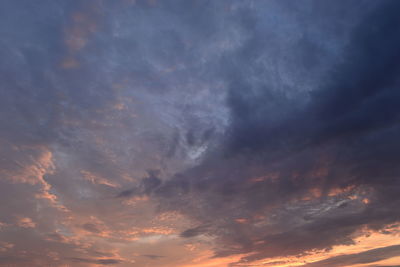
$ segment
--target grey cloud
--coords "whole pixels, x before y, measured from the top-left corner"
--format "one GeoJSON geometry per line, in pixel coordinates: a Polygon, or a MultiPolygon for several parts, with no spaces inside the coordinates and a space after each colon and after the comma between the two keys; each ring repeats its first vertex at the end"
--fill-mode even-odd
{"type": "Polygon", "coordinates": [[[70,260],[76,262],[91,263],[103,265],[113,265],[121,263],[121,261],[117,259],[96,259],[78,258],[70,258],[70,260]]]}
{"type": "Polygon", "coordinates": [[[349,266],[357,264],[366,264],[376,262],[398,256],[400,251],[400,245],[390,246],[381,248],[373,249],[366,251],[358,253],[339,256],[334,257],[319,261],[303,265],[301,265],[307,267],[318,266],[325,266],[329,267],[344,266],[349,266]]]}
{"type": "Polygon", "coordinates": [[[200,235],[204,233],[207,233],[207,228],[210,226],[206,225],[202,225],[197,227],[188,229],[184,231],[180,234],[181,237],[188,238],[194,237],[200,235]]]}
{"type": "MultiPolygon", "coordinates": [[[[400,202],[394,193],[398,188],[399,170],[396,163],[399,149],[395,136],[399,129],[397,125],[399,111],[397,106],[398,68],[397,60],[398,28],[392,26],[400,23],[396,15],[399,8],[397,1],[386,1],[377,6],[371,6],[368,12],[360,14],[351,3],[343,8],[360,16],[358,21],[350,21],[347,28],[349,39],[337,44],[343,58],[326,58],[324,63],[330,67],[323,75],[324,79],[317,80],[312,91],[291,91],[274,88],[268,80],[262,80],[263,75],[269,75],[268,65],[259,63],[268,51],[268,39],[262,39],[262,30],[257,28],[261,23],[254,13],[249,12],[243,24],[250,36],[241,48],[226,56],[222,62],[228,85],[228,103],[231,113],[231,123],[227,130],[226,141],[198,166],[176,176],[157,189],[163,209],[176,209],[201,222],[213,222],[206,232],[220,240],[217,256],[245,253],[252,253],[244,262],[268,257],[294,255],[315,249],[322,250],[338,244],[352,244],[352,237],[364,224],[375,230],[399,220],[395,207],[400,202]],[[359,201],[346,201],[346,196],[332,198],[327,195],[332,188],[355,187],[354,193],[370,190],[366,196],[372,203],[366,206],[359,201]],[[321,196],[304,204],[292,204],[310,193],[313,188],[320,190],[321,196]],[[312,171],[318,168],[325,168],[327,174],[313,175],[312,171]],[[268,220],[253,219],[255,215],[267,216],[268,220]],[[246,218],[250,223],[236,223],[239,218],[246,218]],[[261,176],[258,182],[252,183],[248,180],[261,176]],[[313,211],[315,215],[304,215],[313,211]]],[[[333,17],[331,22],[339,28],[338,17],[333,17]]]]}
{"type": "Polygon", "coordinates": [[[87,223],[85,224],[83,224],[82,227],[84,230],[94,233],[99,233],[101,232],[97,227],[95,224],[87,223]]]}
{"type": "MultiPolygon", "coordinates": [[[[82,256],[74,245],[65,243],[71,229],[60,226],[66,215],[51,204],[36,198],[43,186],[26,182],[14,183],[10,179],[30,167],[40,172],[44,169],[39,160],[43,150],[49,151],[55,168],[42,175],[48,191],[57,196],[57,202],[81,219],[73,225],[95,234],[101,230],[89,217],[96,217],[110,232],[145,227],[158,212],[178,211],[199,226],[182,231],[180,237],[196,239],[202,234],[215,238],[215,256],[250,253],[242,262],[277,256],[297,255],[315,249],[328,249],[337,244],[352,244],[352,238],[362,224],[376,231],[398,220],[399,191],[398,92],[399,3],[395,1],[366,1],[324,2],[310,0],[298,1],[155,1],[139,1],[130,6],[128,1],[46,1],[40,6],[24,1],[2,1],[0,9],[0,78],[0,143],[2,147],[0,167],[8,173],[1,182],[1,201],[10,204],[1,208],[0,221],[12,224],[16,215],[29,217],[37,223],[37,237],[27,228],[17,234],[11,226],[0,235],[17,244],[14,251],[54,246],[58,252],[65,251],[64,258],[83,264],[126,264],[108,254],[109,259],[97,260],[94,252],[98,247],[90,248],[89,256],[82,256]],[[149,204],[141,208],[121,205],[130,196],[149,196],[149,204]],[[332,197],[331,190],[344,191],[332,197]],[[369,198],[369,205],[362,203],[362,198],[369,198]],[[358,200],[349,200],[350,195],[359,196],[358,200]],[[158,207],[155,211],[149,209],[154,204],[158,207]]],[[[45,260],[32,249],[33,259],[45,260]]],[[[157,256],[149,253],[143,256],[151,259],[157,256]]]]}
{"type": "Polygon", "coordinates": [[[165,257],[166,256],[156,255],[151,254],[147,254],[145,255],[141,255],[144,257],[148,258],[152,260],[155,260],[160,259],[165,257]]]}

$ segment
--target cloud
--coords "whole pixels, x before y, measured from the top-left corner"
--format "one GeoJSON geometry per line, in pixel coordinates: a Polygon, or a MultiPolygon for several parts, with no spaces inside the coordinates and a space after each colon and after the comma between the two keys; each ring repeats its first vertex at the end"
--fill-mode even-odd
{"type": "Polygon", "coordinates": [[[207,233],[207,225],[202,225],[197,227],[188,229],[184,231],[179,235],[182,237],[187,238],[194,237],[200,235],[204,233],[207,233]]]}
{"type": "Polygon", "coordinates": [[[156,260],[162,258],[166,257],[165,256],[157,255],[149,254],[145,254],[147,255],[143,255],[141,256],[146,257],[152,260],[156,260]]]}
{"type": "Polygon", "coordinates": [[[91,263],[103,265],[113,265],[121,263],[121,261],[117,259],[95,259],[77,258],[71,258],[70,260],[74,261],[75,262],[91,263]]]}
{"type": "Polygon", "coordinates": [[[31,218],[25,217],[22,217],[18,218],[17,224],[19,227],[26,228],[35,228],[36,224],[33,222],[31,218]]]}
{"type": "Polygon", "coordinates": [[[374,249],[358,253],[338,256],[315,262],[303,265],[301,265],[306,267],[311,266],[325,266],[329,267],[342,266],[349,266],[357,264],[366,264],[380,261],[386,259],[398,256],[399,254],[400,246],[397,245],[392,246],[374,249]]]}
{"type": "MultiPolygon", "coordinates": [[[[198,262],[208,256],[243,258],[234,264],[247,264],[262,259],[327,251],[338,245],[353,245],[356,237],[370,230],[378,231],[398,222],[399,190],[399,82],[399,3],[394,0],[375,2],[360,0],[343,3],[306,0],[297,2],[283,1],[84,1],[47,0],[40,7],[27,0],[15,1],[4,0],[0,4],[0,126],[0,201],[7,204],[0,207],[1,262],[39,266],[70,264],[71,260],[78,266],[119,264],[127,267],[135,261],[139,267],[158,259],[160,266],[178,266],[198,262]]],[[[352,262],[390,254],[394,247],[330,259],[326,264],[335,264],[336,260],[352,262]]]]}
{"type": "Polygon", "coordinates": [[[97,228],[95,224],[87,223],[85,224],[83,224],[82,227],[84,230],[94,233],[100,233],[101,231],[97,228]]]}
{"type": "MultiPolygon", "coordinates": [[[[398,143],[395,137],[399,129],[397,125],[399,111],[396,104],[398,80],[397,47],[399,42],[397,28],[389,27],[400,22],[395,14],[399,7],[397,1],[386,1],[369,12],[364,13],[359,21],[353,23],[348,42],[342,46],[342,58],[328,60],[330,67],[312,92],[279,90],[260,78],[263,74],[268,75],[268,66],[254,63],[266,56],[268,39],[261,39],[261,18],[249,12],[243,24],[250,36],[241,48],[225,56],[221,64],[226,76],[228,87],[228,102],[231,118],[224,142],[210,152],[200,165],[182,172],[166,182],[155,191],[160,198],[160,206],[165,209],[178,210],[200,223],[211,224],[205,232],[217,239],[216,256],[248,253],[243,262],[278,256],[299,255],[308,251],[328,249],[339,244],[353,244],[352,239],[359,234],[365,226],[376,230],[399,220],[395,207],[399,201],[394,192],[398,186],[397,178],[399,171],[395,162],[398,157],[398,143]],[[237,224],[237,218],[246,218],[250,224],[237,224]],[[275,179],[263,179],[253,182],[255,178],[274,175],[275,179]],[[338,189],[340,193],[335,196],[328,193],[338,189]]],[[[188,236],[198,235],[194,228],[187,231],[188,236]]]]}

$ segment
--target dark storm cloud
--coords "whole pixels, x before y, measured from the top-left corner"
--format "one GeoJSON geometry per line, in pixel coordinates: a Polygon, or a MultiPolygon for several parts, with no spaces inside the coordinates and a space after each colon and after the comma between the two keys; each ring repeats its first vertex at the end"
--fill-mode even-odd
{"type": "MultiPolygon", "coordinates": [[[[244,77],[243,69],[234,69],[228,99],[228,103],[232,113],[232,132],[231,144],[235,150],[240,152],[247,148],[251,151],[264,150],[269,151],[296,148],[300,149],[314,143],[326,142],[330,138],[336,138],[343,139],[361,132],[392,125],[398,118],[398,108],[396,104],[399,97],[396,88],[398,69],[398,59],[399,53],[397,48],[400,41],[397,27],[399,20],[396,11],[398,7],[396,2],[385,2],[364,19],[352,32],[341,59],[326,73],[323,83],[318,86],[322,88],[311,93],[311,99],[306,104],[302,103],[302,99],[288,97],[286,92],[274,92],[267,83],[257,87],[244,77]]],[[[253,57],[262,55],[266,42],[257,34],[248,43],[236,59],[242,64],[246,62],[250,69],[255,69],[253,57]]]]}
{"type": "MultiPolygon", "coordinates": [[[[261,78],[269,75],[268,65],[261,62],[269,51],[267,47],[277,39],[268,39],[261,29],[262,19],[248,9],[241,14],[242,25],[249,37],[241,48],[225,55],[220,66],[228,85],[227,103],[231,113],[231,123],[227,131],[227,139],[220,148],[209,154],[202,164],[175,177],[156,190],[161,198],[163,209],[178,209],[201,223],[212,224],[206,231],[220,241],[216,256],[246,253],[252,254],[242,260],[246,262],[269,257],[301,254],[306,251],[327,249],[339,244],[352,244],[353,235],[363,226],[376,230],[400,220],[396,207],[400,201],[395,192],[399,189],[399,168],[396,162],[399,157],[400,145],[396,137],[400,130],[397,124],[400,115],[398,89],[400,29],[400,20],[397,15],[400,5],[397,1],[385,1],[376,6],[364,4],[370,11],[360,14],[356,2],[342,5],[348,16],[357,14],[361,19],[344,26],[343,30],[349,32],[337,58],[324,57],[319,60],[330,66],[313,85],[313,92],[280,90],[261,78]],[[346,187],[361,199],[352,202],[347,198],[346,187]],[[334,188],[343,193],[332,197],[334,188]],[[367,198],[368,204],[361,202],[362,198],[367,198]],[[309,201],[298,201],[308,197],[309,201]]],[[[338,28],[343,27],[337,20],[346,19],[337,15],[324,17],[338,28]]],[[[197,236],[197,231],[193,228],[183,232],[182,236],[197,236]]],[[[312,49],[300,46],[298,53],[313,53],[312,49]]],[[[305,68],[297,62],[297,68],[305,68]]]]}

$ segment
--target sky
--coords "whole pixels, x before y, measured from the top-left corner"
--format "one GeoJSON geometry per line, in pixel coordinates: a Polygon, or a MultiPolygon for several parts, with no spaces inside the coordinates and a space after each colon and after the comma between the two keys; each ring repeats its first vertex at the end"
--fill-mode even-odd
{"type": "Polygon", "coordinates": [[[309,0],[43,0],[1,0],[0,8],[0,267],[33,267],[245,267],[264,266],[345,267],[400,266],[400,89],[400,0],[347,0],[331,1],[309,0]]]}

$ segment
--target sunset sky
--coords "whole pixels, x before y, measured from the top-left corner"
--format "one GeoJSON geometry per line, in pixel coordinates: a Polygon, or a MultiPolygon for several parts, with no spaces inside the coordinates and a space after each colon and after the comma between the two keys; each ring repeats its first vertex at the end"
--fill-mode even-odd
{"type": "Polygon", "coordinates": [[[9,267],[290,267],[347,267],[400,266],[400,0],[64,0],[0,0],[0,266],[9,267]]]}

